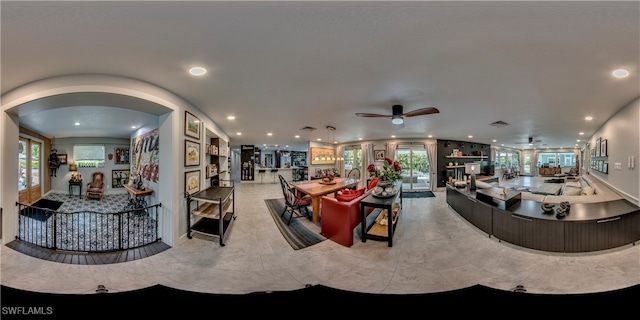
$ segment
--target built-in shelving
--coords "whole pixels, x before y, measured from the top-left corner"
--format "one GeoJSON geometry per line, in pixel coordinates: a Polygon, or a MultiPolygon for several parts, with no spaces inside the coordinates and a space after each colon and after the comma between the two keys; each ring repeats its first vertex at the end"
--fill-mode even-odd
{"type": "Polygon", "coordinates": [[[227,158],[229,153],[228,143],[216,136],[211,131],[207,131],[206,143],[205,148],[205,153],[208,158],[206,162],[207,166],[205,172],[206,178],[210,179],[210,185],[215,186],[220,185],[220,181],[228,179],[226,175],[230,171],[229,162],[227,158]]]}

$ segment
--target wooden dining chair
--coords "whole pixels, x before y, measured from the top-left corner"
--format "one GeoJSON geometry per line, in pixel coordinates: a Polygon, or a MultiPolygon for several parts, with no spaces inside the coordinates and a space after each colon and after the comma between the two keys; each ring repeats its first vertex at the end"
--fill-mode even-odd
{"type": "Polygon", "coordinates": [[[312,203],[311,196],[307,195],[300,197],[296,195],[295,188],[290,185],[281,175],[278,175],[280,180],[281,185],[285,202],[285,207],[281,215],[284,220],[286,213],[290,213],[287,222],[289,226],[294,215],[301,217],[307,217],[308,219],[312,219],[312,214],[308,208],[312,203]]]}

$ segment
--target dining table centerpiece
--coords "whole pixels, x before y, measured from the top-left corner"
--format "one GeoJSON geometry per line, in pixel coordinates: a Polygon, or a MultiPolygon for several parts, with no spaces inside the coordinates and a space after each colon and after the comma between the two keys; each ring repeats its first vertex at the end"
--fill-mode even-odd
{"type": "Polygon", "coordinates": [[[368,165],[367,170],[371,178],[376,177],[380,180],[373,192],[375,195],[393,195],[396,193],[395,186],[395,182],[401,179],[401,173],[402,169],[399,162],[386,157],[381,164],[372,163],[368,165]]]}

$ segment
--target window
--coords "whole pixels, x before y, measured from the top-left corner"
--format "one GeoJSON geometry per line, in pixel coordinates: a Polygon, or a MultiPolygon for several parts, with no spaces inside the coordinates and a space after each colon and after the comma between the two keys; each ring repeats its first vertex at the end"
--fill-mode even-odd
{"type": "Polygon", "coordinates": [[[558,164],[563,167],[575,167],[576,163],[576,158],[575,153],[558,153],[558,160],[559,158],[558,164]]]}
{"type": "Polygon", "coordinates": [[[575,153],[571,152],[564,153],[560,152],[559,153],[551,152],[553,153],[546,152],[548,153],[540,153],[538,157],[538,167],[557,167],[555,166],[564,167],[574,167],[576,164],[576,157],[575,153]]]}
{"type": "Polygon", "coordinates": [[[105,161],[105,149],[104,145],[74,145],[73,150],[73,155],[75,163],[78,167],[104,167],[105,161]]]}
{"type": "Polygon", "coordinates": [[[351,169],[356,168],[362,171],[362,150],[353,148],[346,148],[344,152],[344,162],[345,176],[351,169]]]}

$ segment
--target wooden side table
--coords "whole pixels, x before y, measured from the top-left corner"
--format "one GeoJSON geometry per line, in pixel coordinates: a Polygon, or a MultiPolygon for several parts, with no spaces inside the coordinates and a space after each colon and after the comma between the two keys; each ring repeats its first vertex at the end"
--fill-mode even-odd
{"type": "Polygon", "coordinates": [[[145,188],[144,190],[137,189],[128,185],[124,185],[124,188],[129,192],[130,196],[130,200],[128,204],[125,209],[139,209],[147,207],[147,202],[145,201],[145,197],[150,195],[153,193],[153,189],[149,188],[145,188]]]}
{"type": "Polygon", "coordinates": [[[78,186],[79,188],[79,196],[81,199],[82,195],[82,180],[79,180],[75,181],[69,180],[69,194],[70,198],[73,194],[72,193],[72,189],[74,186],[78,186]]]}

